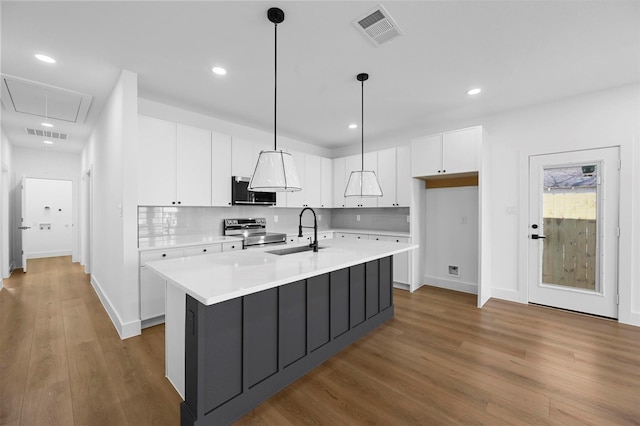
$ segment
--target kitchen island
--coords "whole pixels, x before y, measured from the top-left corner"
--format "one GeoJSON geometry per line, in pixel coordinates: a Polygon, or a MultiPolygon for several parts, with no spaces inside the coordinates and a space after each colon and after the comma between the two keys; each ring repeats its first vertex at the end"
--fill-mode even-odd
{"type": "Polygon", "coordinates": [[[393,316],[392,271],[392,255],[417,248],[416,245],[374,241],[348,240],[323,241],[318,252],[308,251],[281,255],[270,253],[292,245],[205,255],[150,262],[145,265],[166,280],[166,375],[185,399],[181,406],[181,424],[225,424],[231,422],[393,316]]]}

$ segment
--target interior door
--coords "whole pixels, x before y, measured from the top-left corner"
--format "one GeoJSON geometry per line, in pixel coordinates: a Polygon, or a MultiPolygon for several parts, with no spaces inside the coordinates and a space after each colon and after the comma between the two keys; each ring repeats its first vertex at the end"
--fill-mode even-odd
{"type": "Polygon", "coordinates": [[[529,302],[608,317],[617,318],[617,290],[619,175],[619,149],[614,147],[600,149],[531,156],[530,167],[529,278],[528,292],[529,302]]]}
{"type": "Polygon", "coordinates": [[[30,226],[28,226],[27,209],[27,179],[22,175],[21,188],[21,226],[18,228],[21,230],[22,264],[23,272],[26,273],[27,271],[27,258],[29,235],[26,234],[30,232],[30,226]]]}

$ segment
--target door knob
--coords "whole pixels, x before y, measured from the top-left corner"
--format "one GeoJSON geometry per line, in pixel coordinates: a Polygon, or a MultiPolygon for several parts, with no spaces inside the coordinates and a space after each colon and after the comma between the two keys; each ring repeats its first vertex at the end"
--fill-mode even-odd
{"type": "Polygon", "coordinates": [[[540,235],[536,234],[532,234],[531,237],[531,239],[544,239],[547,237],[540,235]]]}

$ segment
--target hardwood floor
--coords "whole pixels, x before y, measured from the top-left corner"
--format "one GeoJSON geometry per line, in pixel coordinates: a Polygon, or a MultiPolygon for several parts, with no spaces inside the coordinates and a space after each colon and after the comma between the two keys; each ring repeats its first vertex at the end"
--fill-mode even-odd
{"type": "MultiPolygon", "coordinates": [[[[389,425],[527,424],[640,425],[640,329],[612,321],[545,308],[492,300],[481,310],[475,308],[475,296],[426,286],[413,293],[395,290],[396,317],[242,417],[236,424],[294,425],[303,424],[382,424],[389,425]]],[[[144,335],[121,341],[80,266],[65,258],[29,260],[29,273],[15,271],[0,294],[0,425],[118,425],[179,425],[179,397],[164,377],[164,326],[145,329],[144,335]]]]}

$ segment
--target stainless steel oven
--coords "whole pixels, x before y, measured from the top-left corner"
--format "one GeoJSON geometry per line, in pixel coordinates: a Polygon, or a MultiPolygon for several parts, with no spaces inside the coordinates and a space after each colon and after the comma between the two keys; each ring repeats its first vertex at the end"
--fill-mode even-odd
{"type": "Polygon", "coordinates": [[[224,219],[224,236],[234,236],[243,238],[243,249],[261,247],[267,245],[286,244],[286,234],[282,233],[277,233],[267,232],[266,227],[266,218],[235,218],[233,219],[224,219]]]}

